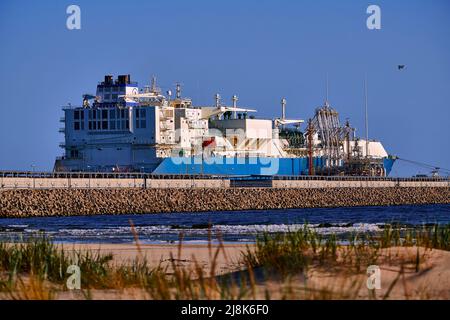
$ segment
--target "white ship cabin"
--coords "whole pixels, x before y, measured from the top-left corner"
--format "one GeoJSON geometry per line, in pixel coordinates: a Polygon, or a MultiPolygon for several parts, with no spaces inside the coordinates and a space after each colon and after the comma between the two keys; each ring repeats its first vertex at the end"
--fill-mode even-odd
{"type": "Polygon", "coordinates": [[[60,145],[65,151],[65,155],[57,160],[55,164],[55,170],[66,171],[147,171],[154,169],[159,163],[158,157],[169,155],[163,148],[157,149],[155,145],[171,145],[175,144],[174,125],[174,115],[173,108],[161,108],[162,104],[167,103],[157,91],[145,91],[140,93],[136,82],[131,82],[129,75],[121,75],[114,81],[112,76],[106,75],[104,81],[97,85],[96,95],[83,94],[83,105],[79,107],[69,106],[62,107],[65,115],[62,119],[65,125],[60,131],[65,133],[65,142],[60,145]]]}
{"type": "Polygon", "coordinates": [[[217,138],[215,154],[218,155],[232,157],[236,156],[241,157],[250,157],[254,156],[267,157],[285,157],[286,155],[282,148],[280,140],[274,138],[273,121],[266,119],[257,119],[247,118],[243,113],[242,117],[225,119],[212,119],[210,122],[210,136],[214,133],[221,138],[217,138]]]}

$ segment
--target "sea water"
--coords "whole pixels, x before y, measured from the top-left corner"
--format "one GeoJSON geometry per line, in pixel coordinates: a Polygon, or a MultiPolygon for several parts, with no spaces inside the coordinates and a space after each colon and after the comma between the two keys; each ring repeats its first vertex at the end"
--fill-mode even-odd
{"type": "Polygon", "coordinates": [[[372,233],[381,232],[387,223],[404,229],[421,227],[425,225],[450,223],[450,205],[446,205],[418,205],[363,207],[266,210],[250,211],[233,211],[190,213],[177,213],[83,216],[0,219],[0,241],[15,241],[37,236],[46,235],[56,242],[71,243],[134,243],[134,237],[131,225],[134,225],[140,243],[171,243],[178,242],[181,234],[185,243],[207,243],[211,237],[212,242],[220,241],[242,243],[254,242],[257,236],[265,232],[272,233],[294,231],[304,227],[305,223],[321,234],[372,233]]]}

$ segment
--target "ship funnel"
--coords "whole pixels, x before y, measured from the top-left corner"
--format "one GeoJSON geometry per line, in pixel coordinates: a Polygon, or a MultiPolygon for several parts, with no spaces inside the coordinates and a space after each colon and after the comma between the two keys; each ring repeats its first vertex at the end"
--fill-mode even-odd
{"type": "Polygon", "coordinates": [[[105,75],[104,82],[104,84],[112,84],[113,80],[113,76],[111,75],[105,75]]]}
{"type": "Polygon", "coordinates": [[[119,75],[118,78],[118,83],[121,84],[129,84],[130,82],[130,78],[131,78],[129,74],[127,75],[119,75]]]}

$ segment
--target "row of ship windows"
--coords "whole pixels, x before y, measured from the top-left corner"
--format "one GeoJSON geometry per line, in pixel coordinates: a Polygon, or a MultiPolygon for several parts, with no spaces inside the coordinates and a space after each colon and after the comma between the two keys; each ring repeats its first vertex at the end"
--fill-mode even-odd
{"type": "MultiPolygon", "coordinates": [[[[89,121],[88,124],[88,129],[91,130],[124,130],[129,129],[129,121],[125,120],[119,120],[117,121],[89,121]]],[[[84,130],[84,123],[82,122],[74,122],[74,130],[78,131],[79,130],[84,130]]]]}
{"type": "MultiPolygon", "coordinates": [[[[88,114],[88,118],[89,120],[94,119],[107,119],[108,117],[108,110],[89,110],[88,114]]],[[[109,118],[116,118],[116,114],[118,118],[129,118],[129,113],[124,109],[111,109],[113,110],[109,110],[109,118]]],[[[84,118],[84,110],[75,110],[74,113],[74,120],[83,120],[84,118]]]]}
{"type": "MultiPolygon", "coordinates": [[[[106,120],[102,121],[88,121],[88,130],[124,130],[129,129],[130,125],[128,120],[111,120],[109,121],[106,120]]],[[[146,129],[146,119],[136,119],[136,129],[146,129]]],[[[74,121],[74,130],[78,131],[80,130],[84,130],[84,121],[74,121]]]]}
{"type": "Polygon", "coordinates": [[[91,119],[104,119],[102,120],[108,119],[108,113],[110,119],[123,118],[128,119],[129,115],[128,110],[124,109],[112,109],[110,110],[89,110],[89,113],[88,118],[91,119]]]}
{"type": "MultiPolygon", "coordinates": [[[[124,109],[109,109],[111,110],[89,110],[88,116],[89,120],[94,119],[108,119],[108,111],[109,111],[109,119],[123,118],[128,119],[129,115],[128,110],[124,109]]],[[[135,109],[135,118],[146,118],[146,109],[135,109]]],[[[74,120],[79,120],[84,119],[84,110],[74,110],[74,120]]]]}
{"type": "Polygon", "coordinates": [[[111,100],[109,99],[116,100],[118,99],[118,94],[104,94],[103,97],[105,100],[111,100]]]}
{"type": "Polygon", "coordinates": [[[124,87],[98,87],[98,92],[112,92],[125,93],[126,88],[124,87]]]}

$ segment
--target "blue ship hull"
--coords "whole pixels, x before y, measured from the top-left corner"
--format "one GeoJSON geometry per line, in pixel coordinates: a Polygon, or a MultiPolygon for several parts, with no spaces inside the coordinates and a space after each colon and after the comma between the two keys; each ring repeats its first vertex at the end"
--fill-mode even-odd
{"type": "MultiPolygon", "coordinates": [[[[203,159],[200,157],[170,157],[164,159],[153,172],[156,174],[194,174],[199,175],[203,174],[210,175],[264,175],[268,176],[277,175],[287,175],[291,176],[302,175],[308,175],[309,167],[307,157],[286,158],[252,157],[242,158],[232,157],[228,158],[218,157],[212,157],[203,159]]],[[[390,158],[384,158],[383,164],[388,176],[396,159],[390,158]]],[[[325,159],[321,157],[314,157],[313,168],[323,168],[325,164],[325,159]]]]}
{"type": "Polygon", "coordinates": [[[388,157],[383,159],[383,165],[386,172],[386,176],[388,176],[392,170],[392,168],[395,162],[395,157],[388,157]]]}

